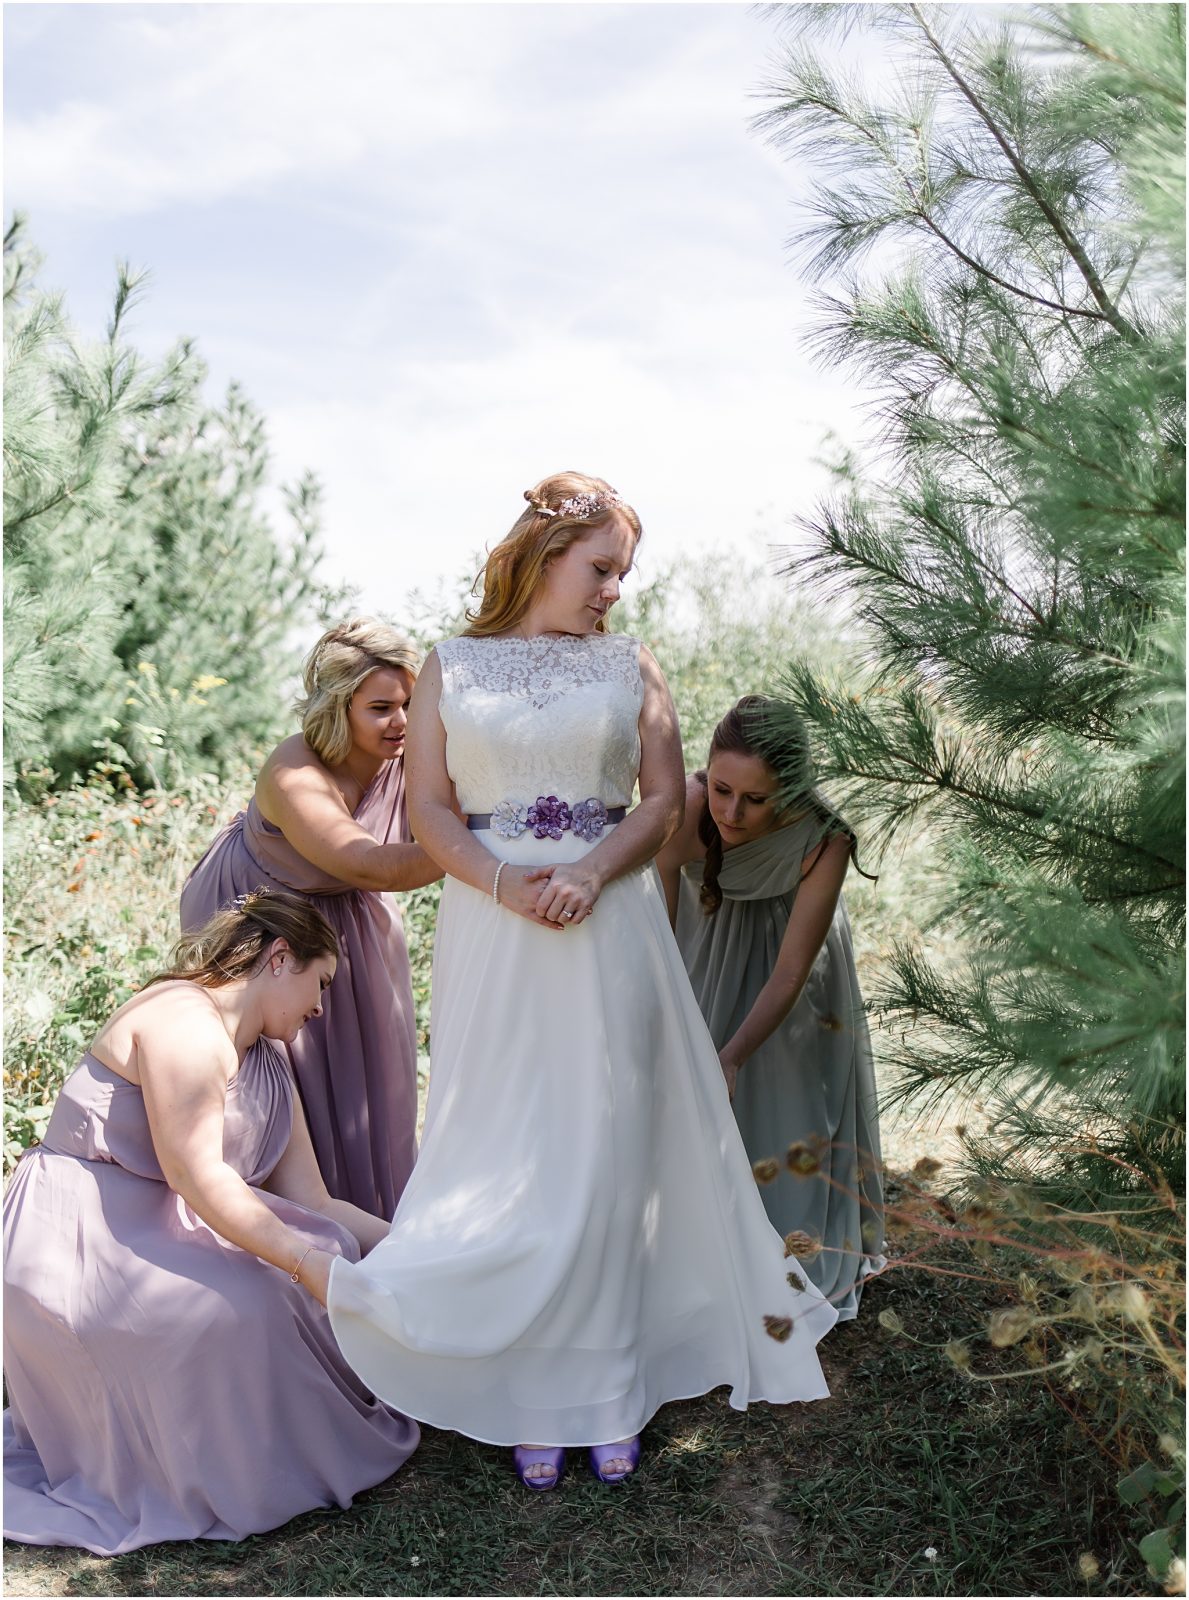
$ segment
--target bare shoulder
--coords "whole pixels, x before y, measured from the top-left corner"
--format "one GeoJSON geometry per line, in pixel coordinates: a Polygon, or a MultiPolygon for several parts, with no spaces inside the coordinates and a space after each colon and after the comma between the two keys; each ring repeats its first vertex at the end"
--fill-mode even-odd
{"type": "Polygon", "coordinates": [[[266,760],[258,777],[256,788],[256,800],[270,821],[277,821],[268,808],[271,802],[314,793],[336,798],[346,807],[346,802],[334,777],[302,735],[298,733],[291,736],[278,745],[266,760]]]}
{"type": "MultiPolygon", "coordinates": [[[[439,652],[440,646],[434,646],[425,657],[415,683],[413,694],[414,704],[420,690],[422,700],[433,697],[440,692],[442,685],[442,659],[439,652]]],[[[442,641],[448,645],[454,641],[442,641]]]]}
{"type": "Polygon", "coordinates": [[[804,878],[820,865],[823,877],[834,879],[841,883],[849,866],[851,846],[848,837],[841,833],[834,833],[816,844],[803,858],[800,877],[804,878]]]}
{"type": "Polygon", "coordinates": [[[314,768],[325,772],[325,767],[301,733],[295,733],[278,744],[264,762],[260,775],[261,780],[274,780],[281,773],[314,768]]]}
{"type": "Polygon", "coordinates": [[[700,837],[699,828],[707,806],[707,792],[705,784],[694,774],[687,774],[686,785],[685,819],[679,835],[685,852],[684,860],[704,860],[706,853],[706,846],[700,837]]]}
{"type": "Polygon", "coordinates": [[[668,866],[679,867],[705,858],[706,848],[699,835],[699,826],[705,805],[705,790],[694,774],[686,777],[684,818],[681,826],[659,853],[658,859],[662,867],[668,866]]]}
{"type": "Polygon", "coordinates": [[[638,658],[641,676],[646,684],[663,688],[667,690],[667,685],[661,668],[650,648],[640,640],[633,640],[638,652],[638,658]]]}
{"type": "Polygon", "coordinates": [[[146,1061],[167,1063],[178,1057],[196,1065],[218,1066],[228,1078],[237,1069],[237,1054],[210,993],[201,986],[181,978],[157,983],[135,995],[114,1013],[95,1037],[91,1052],[105,1065],[135,1084],[141,1083],[141,1067],[146,1061]]]}

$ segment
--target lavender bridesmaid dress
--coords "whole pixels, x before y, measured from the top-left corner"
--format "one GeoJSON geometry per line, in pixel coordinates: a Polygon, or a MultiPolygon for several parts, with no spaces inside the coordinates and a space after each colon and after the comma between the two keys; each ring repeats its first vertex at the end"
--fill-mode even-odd
{"type": "MultiPolygon", "coordinates": [[[[259,811],[254,798],[217,837],[191,874],[180,897],[182,931],[195,929],[236,896],[263,886],[294,892],[312,901],[335,929],[341,946],[337,974],[323,1001],[323,1015],[306,1025],[288,1050],[322,1175],[332,1196],[349,1201],[386,1220],[392,1218],[415,1158],[417,1104],[415,1023],[410,971],[400,912],[392,895],[353,888],[307,861],[259,811]]],[[[355,820],[381,843],[410,843],[403,783],[403,759],[399,757],[383,766],[354,813],[355,820]]]]}
{"type": "MultiPolygon", "coordinates": [[[[42,1145],[22,1157],[5,1198],[5,1364],[11,1408],[4,1413],[4,1536],[29,1544],[79,1546],[105,1556],[176,1538],[236,1539],[277,1527],[299,1513],[350,1499],[398,1470],[419,1442],[417,1424],[376,1402],[340,1356],[325,1311],[283,1271],[222,1240],[166,1185],[153,1147],[141,1091],[87,1053],[62,1088],[42,1145]]],[[[286,1148],[292,1120],[293,1078],[277,1046],[262,1040],[249,1052],[226,1094],[224,1157],[252,1186],[261,1184],[286,1148]]],[[[312,1245],[358,1260],[354,1236],[315,1212],[258,1190],[261,1200],[312,1245]]]]}

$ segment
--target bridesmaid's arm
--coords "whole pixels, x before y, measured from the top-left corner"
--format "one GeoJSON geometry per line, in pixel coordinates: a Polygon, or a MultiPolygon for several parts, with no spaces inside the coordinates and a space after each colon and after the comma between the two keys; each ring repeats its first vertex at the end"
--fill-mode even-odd
{"type": "Polygon", "coordinates": [[[622,821],[579,861],[558,866],[537,901],[537,911],[544,916],[559,916],[563,907],[578,905],[577,923],[607,883],[650,860],[683,824],[685,796],[684,765],[676,711],[662,672],[648,647],[640,646],[640,668],[643,685],[643,703],[639,720],[641,755],[638,783],[641,800],[622,821]]]}
{"type": "Polygon", "coordinates": [[[328,1193],[318,1165],[301,1102],[294,1099],[292,1132],[284,1153],[263,1185],[267,1191],[319,1213],[339,1224],[356,1238],[363,1255],[388,1235],[389,1224],[349,1202],[333,1198],[328,1193]]]}
{"type": "Polygon", "coordinates": [[[380,843],[353,818],[333,777],[312,754],[309,759],[270,761],[260,776],[257,792],[263,815],[279,829],[298,853],[318,868],[356,888],[375,891],[409,890],[432,882],[442,875],[438,866],[418,843],[380,843]]]}
{"type": "Polygon", "coordinates": [[[286,1272],[299,1271],[299,1282],[324,1305],[331,1255],[321,1250],[309,1251],[305,1240],[271,1211],[223,1157],[223,1125],[227,1082],[236,1065],[235,1052],[221,1022],[200,994],[178,994],[172,1005],[156,1007],[154,1022],[141,1026],[136,1039],[138,1071],[153,1146],[167,1184],[222,1238],[286,1272]]]}
{"type": "Polygon", "coordinates": [[[658,852],[655,863],[662,882],[671,925],[676,926],[679,898],[681,869],[687,863],[704,858],[706,851],[697,831],[706,802],[706,789],[697,777],[691,774],[686,780],[685,813],[683,824],[658,852]]]}
{"type": "Polygon", "coordinates": [[[730,1087],[739,1068],[766,1041],[794,1008],[828,933],[835,912],[850,857],[850,843],[844,835],[835,835],[818,851],[798,890],[773,971],[735,1034],[720,1051],[720,1058],[730,1087]]]}
{"type": "MultiPolygon", "coordinates": [[[[406,792],[411,826],[441,871],[482,892],[492,893],[499,862],[465,825],[456,809],[454,789],[446,764],[446,735],[439,709],[442,684],[441,667],[436,651],[431,651],[417,679],[409,710],[405,741],[406,792]]],[[[551,867],[530,869],[508,865],[499,874],[499,902],[507,909],[557,931],[559,925],[542,918],[535,909],[540,883],[551,875],[551,867]]]]}

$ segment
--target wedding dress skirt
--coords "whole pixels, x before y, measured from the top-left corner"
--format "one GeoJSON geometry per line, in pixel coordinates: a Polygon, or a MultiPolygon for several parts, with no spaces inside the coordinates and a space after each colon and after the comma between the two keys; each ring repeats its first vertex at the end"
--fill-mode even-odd
{"type": "MultiPolygon", "coordinates": [[[[837,1319],[834,1309],[806,1279],[767,1220],[732,1113],[717,1055],[689,984],[653,869],[643,867],[605,886],[592,917],[563,932],[548,930],[497,906],[489,895],[449,878],[442,895],[434,954],[431,1086],[422,1148],[386,1239],[360,1263],[334,1262],[328,1299],[332,1326],[346,1359],[377,1396],[422,1421],[494,1444],[582,1445],[615,1441],[637,1433],[662,1403],[730,1385],[730,1403],[811,1401],[829,1394],[813,1347],[837,1319]]],[[[489,830],[475,834],[495,855],[516,864],[573,861],[593,847],[567,831],[560,839],[504,838],[489,830]]],[[[459,787],[464,810],[481,810],[459,787]]],[[[607,649],[612,640],[571,641],[607,649]]],[[[513,641],[462,641],[487,648],[513,641]]]]}

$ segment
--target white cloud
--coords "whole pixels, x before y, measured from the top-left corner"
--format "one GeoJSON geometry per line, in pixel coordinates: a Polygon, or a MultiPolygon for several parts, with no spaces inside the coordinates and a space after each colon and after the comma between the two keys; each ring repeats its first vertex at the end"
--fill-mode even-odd
{"type": "MultiPolygon", "coordinates": [[[[532,480],[566,465],[605,474],[636,503],[646,522],[645,572],[678,551],[749,539],[760,525],[777,541],[823,482],[812,461],[824,429],[851,427],[851,394],[842,375],[814,373],[795,341],[808,313],[782,248],[793,221],[787,198],[800,183],[748,128],[771,34],[748,8],[716,5],[289,5],[53,6],[54,25],[11,26],[8,195],[87,255],[86,294],[114,254],[151,262],[155,283],[135,326],[141,343],[161,349],[176,332],[195,333],[219,388],[234,375],[264,410],[280,474],[312,466],[327,486],[327,532],[334,572],[363,586],[366,603],[399,610],[404,593],[458,567],[508,528],[532,480]]],[[[76,294],[51,257],[48,277],[76,294]]]]}

